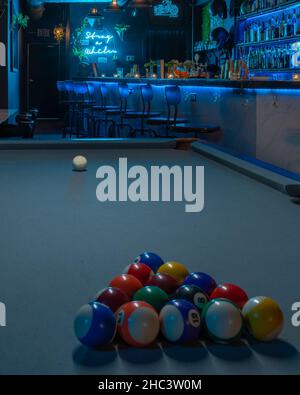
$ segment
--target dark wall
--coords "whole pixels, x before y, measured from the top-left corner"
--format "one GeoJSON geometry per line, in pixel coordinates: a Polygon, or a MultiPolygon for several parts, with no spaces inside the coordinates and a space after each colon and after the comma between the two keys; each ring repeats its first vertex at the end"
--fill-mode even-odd
{"type": "MultiPolygon", "coordinates": [[[[20,72],[22,65],[22,56],[19,56],[19,64],[12,68],[11,57],[11,34],[10,29],[11,9],[13,9],[15,14],[21,10],[19,0],[8,1],[7,10],[0,20],[0,41],[4,43],[6,47],[6,67],[0,67],[0,108],[9,108],[18,110],[20,107],[20,72]]],[[[16,43],[15,50],[21,55],[22,30],[19,33],[19,39],[16,43]]]]}
{"type": "MultiPolygon", "coordinates": [[[[136,9],[136,16],[133,16],[133,9],[129,8],[122,12],[115,13],[103,11],[104,6],[97,5],[98,10],[104,15],[103,26],[115,35],[115,44],[118,51],[117,58],[115,61],[111,55],[106,65],[98,63],[99,73],[104,73],[111,76],[115,71],[117,67],[124,67],[124,73],[129,72],[134,62],[135,63],[140,66],[140,73],[144,74],[144,65],[150,58],[155,60],[164,59],[167,61],[175,58],[183,61],[190,57],[191,49],[191,29],[190,8],[185,0],[174,0],[173,2],[179,5],[180,9],[180,13],[179,18],[174,19],[165,17],[154,17],[152,8],[136,9]],[[123,41],[119,38],[114,29],[115,24],[123,24],[130,25],[130,28],[125,32],[123,41]],[[126,56],[134,56],[134,61],[126,61],[126,56]]],[[[70,19],[71,35],[77,27],[81,25],[83,19],[89,12],[92,4],[70,4],[70,19]]],[[[80,71],[78,59],[73,56],[71,51],[70,56],[72,60],[71,62],[70,75],[75,77],[80,71]]]]}
{"type": "MultiPolygon", "coordinates": [[[[46,4],[42,18],[36,19],[32,15],[25,35],[23,52],[25,60],[23,70],[23,91],[22,93],[24,108],[37,107],[40,111],[40,117],[46,117],[55,118],[58,114],[58,98],[56,86],[56,81],[68,78],[69,72],[68,73],[69,66],[67,52],[68,44],[68,40],[64,39],[59,43],[55,40],[53,32],[55,26],[62,25],[64,28],[68,26],[68,14],[69,6],[66,4],[46,4]]],[[[31,15],[30,10],[27,11],[31,15]]]]}
{"type": "Polygon", "coordinates": [[[186,0],[173,0],[180,8],[180,18],[153,17],[153,9],[137,9],[136,15],[133,17],[133,8],[128,8],[123,12],[115,13],[103,11],[104,5],[97,3],[45,4],[45,11],[41,19],[30,19],[28,28],[25,34],[23,46],[24,64],[22,76],[22,94],[24,110],[30,106],[37,106],[41,111],[41,115],[45,117],[54,117],[57,111],[57,94],[54,81],[75,77],[82,73],[86,76],[92,73],[90,67],[82,68],[78,59],[72,53],[72,35],[75,29],[80,26],[92,7],[97,7],[104,17],[103,25],[113,33],[118,52],[117,59],[109,58],[106,66],[102,63],[98,64],[99,73],[110,75],[116,72],[116,67],[123,67],[125,75],[135,62],[140,65],[140,74],[144,74],[144,63],[148,62],[150,58],[156,60],[161,59],[170,60],[175,58],[182,61],[191,57],[191,9],[186,0]],[[61,23],[65,30],[65,38],[60,44],[56,56],[52,46],[57,45],[53,35],[53,28],[61,23]],[[123,42],[119,37],[113,27],[117,24],[127,24],[131,27],[125,32],[123,42]],[[133,56],[135,61],[127,61],[126,56],[133,56]]]}

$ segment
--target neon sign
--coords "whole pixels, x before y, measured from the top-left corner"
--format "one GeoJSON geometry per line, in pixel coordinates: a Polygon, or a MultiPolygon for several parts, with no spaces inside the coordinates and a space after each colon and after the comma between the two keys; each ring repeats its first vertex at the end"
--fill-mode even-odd
{"type": "Polygon", "coordinates": [[[154,15],[157,16],[162,16],[172,18],[178,18],[179,14],[179,7],[171,2],[173,1],[171,0],[164,0],[161,2],[162,3],[155,6],[154,7],[154,15]]]}
{"type": "Polygon", "coordinates": [[[101,55],[113,55],[118,53],[114,46],[114,36],[107,31],[101,30],[103,31],[86,31],[83,38],[82,43],[85,48],[84,52],[86,56],[101,55]]]}
{"type": "Polygon", "coordinates": [[[293,43],[291,47],[292,50],[296,52],[292,55],[292,57],[291,62],[293,67],[298,68],[296,67],[300,67],[300,42],[295,42],[297,43],[293,43]]]}

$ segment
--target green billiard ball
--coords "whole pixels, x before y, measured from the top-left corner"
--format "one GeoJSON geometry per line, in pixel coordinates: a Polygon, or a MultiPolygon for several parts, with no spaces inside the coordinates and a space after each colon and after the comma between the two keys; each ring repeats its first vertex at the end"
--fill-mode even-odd
{"type": "Polygon", "coordinates": [[[133,301],[142,301],[146,302],[151,305],[159,312],[169,300],[169,297],[165,291],[156,286],[145,286],[137,291],[134,295],[133,297],[133,301]]]}

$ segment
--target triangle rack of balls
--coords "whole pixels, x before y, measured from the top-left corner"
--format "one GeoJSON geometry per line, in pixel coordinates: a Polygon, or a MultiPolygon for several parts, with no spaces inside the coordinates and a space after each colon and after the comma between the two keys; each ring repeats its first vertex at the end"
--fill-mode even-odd
{"type": "Polygon", "coordinates": [[[144,252],[123,270],[122,274],[113,278],[107,287],[98,292],[94,299],[79,309],[74,321],[74,327],[75,335],[82,344],[89,347],[102,347],[112,342],[117,334],[129,345],[136,347],[145,347],[153,344],[161,332],[166,341],[173,343],[183,343],[194,342],[203,337],[219,343],[230,343],[239,339],[243,333],[251,336],[257,341],[270,341],[278,337],[282,330],[284,321],[283,314],[277,302],[269,297],[264,296],[248,297],[246,292],[240,286],[229,283],[218,284],[209,274],[201,272],[191,272],[181,263],[173,261],[164,262],[161,257],[154,253],[144,252]]]}

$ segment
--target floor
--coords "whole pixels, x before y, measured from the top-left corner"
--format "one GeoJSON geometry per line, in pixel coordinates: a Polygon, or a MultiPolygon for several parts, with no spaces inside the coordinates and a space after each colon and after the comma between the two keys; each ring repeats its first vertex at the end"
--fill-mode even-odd
{"type": "Polygon", "coordinates": [[[52,151],[2,151],[0,159],[0,214],[1,222],[0,255],[1,268],[0,283],[0,300],[7,304],[7,327],[0,329],[1,359],[0,374],[180,374],[267,374],[299,373],[300,359],[300,329],[291,326],[291,304],[299,299],[299,249],[300,207],[292,204],[287,196],[218,164],[195,153],[170,150],[163,151],[164,163],[173,164],[179,159],[182,164],[203,164],[206,170],[206,193],[205,208],[202,213],[191,215],[186,214],[182,203],[158,204],[129,203],[100,205],[95,198],[96,179],[95,174],[97,167],[103,163],[115,164],[119,156],[127,156],[130,163],[150,164],[156,156],[153,150],[82,151],[90,161],[88,172],[76,173],[71,171],[70,161],[77,151],[56,151],[54,160],[52,151]],[[191,271],[200,270],[210,273],[219,281],[238,283],[252,296],[263,294],[274,297],[282,306],[286,319],[285,328],[280,339],[270,344],[240,342],[234,345],[220,345],[204,342],[187,346],[166,345],[162,340],[149,349],[130,348],[118,342],[101,351],[91,351],[80,345],[74,336],[72,327],[75,311],[116,275],[138,254],[145,249],[156,251],[165,259],[176,259],[186,264],[191,271]],[[244,218],[240,212],[247,212],[244,218]]]}

